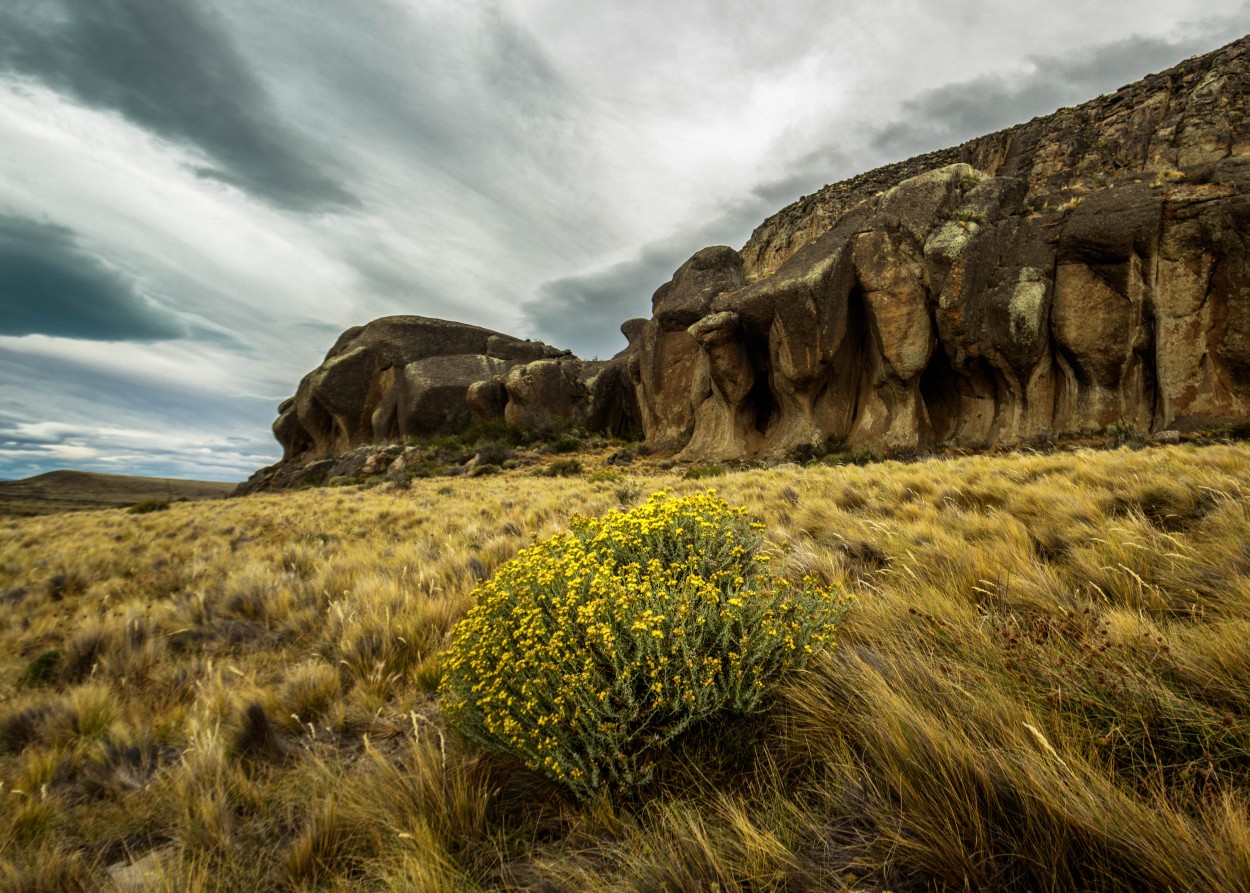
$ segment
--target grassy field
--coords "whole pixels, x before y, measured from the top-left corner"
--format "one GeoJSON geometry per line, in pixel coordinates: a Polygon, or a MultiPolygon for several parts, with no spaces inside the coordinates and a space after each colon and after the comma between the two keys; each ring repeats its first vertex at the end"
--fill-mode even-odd
{"type": "Polygon", "coordinates": [[[0,521],[0,890],[301,890],[993,890],[1250,890],[1250,444],[1230,444],[745,470],[692,481],[677,468],[601,468],[604,456],[581,455],[582,473],[543,479],[524,468],[485,477],[418,479],[407,489],[340,487],[180,505],[147,515],[108,510],[0,521]],[[684,494],[710,486],[766,523],[768,549],[789,572],[813,574],[855,596],[835,647],[785,683],[768,712],[699,726],[673,746],[650,782],[633,795],[578,804],[545,779],[466,745],[439,718],[440,654],[479,581],[526,546],[565,528],[573,514],[600,515],[667,487],[684,494]]]}
{"type": "Polygon", "coordinates": [[[221,498],[230,495],[236,484],[166,478],[152,478],[63,470],[14,481],[0,481],[0,516],[30,516],[109,507],[127,506],[146,501],[153,503],[200,499],[221,498]]]}

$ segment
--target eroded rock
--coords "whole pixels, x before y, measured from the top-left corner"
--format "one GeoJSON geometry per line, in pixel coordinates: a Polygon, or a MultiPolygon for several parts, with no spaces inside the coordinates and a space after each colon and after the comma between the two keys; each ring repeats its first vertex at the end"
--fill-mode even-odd
{"type": "Polygon", "coordinates": [[[764,221],[740,252],[722,245],[700,250],[652,295],[652,318],[628,320],[621,328],[630,345],[612,360],[585,362],[564,351],[471,326],[417,317],[389,317],[347,331],[280,409],[273,431],[286,450],[284,463],[262,480],[307,480],[319,461],[375,441],[460,430],[472,420],[501,419],[519,428],[581,427],[616,435],[640,428],[651,447],[698,459],[776,456],[829,437],[869,446],[1004,442],[1102,428],[1156,435],[1250,418],[1250,115],[1250,37],[1088,103],[826,187],[764,221]]]}

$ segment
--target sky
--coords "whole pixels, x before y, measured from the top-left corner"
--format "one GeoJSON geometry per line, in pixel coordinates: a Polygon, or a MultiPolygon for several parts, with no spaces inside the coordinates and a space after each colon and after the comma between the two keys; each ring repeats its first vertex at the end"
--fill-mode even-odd
{"type": "Polygon", "coordinates": [[[1250,0],[1219,4],[1196,0],[996,2],[989,0],[746,3],[739,0],[497,0],[5,0],[0,6],[0,480],[62,468],[233,481],[277,460],[282,452],[269,430],[277,408],[347,327],[401,312],[457,320],[551,343],[586,358],[610,356],[625,346],[619,324],[650,312],[650,295],[692,253],[712,243],[740,247],[767,216],[825,184],[1082,102],[1250,33],[1250,0]]]}

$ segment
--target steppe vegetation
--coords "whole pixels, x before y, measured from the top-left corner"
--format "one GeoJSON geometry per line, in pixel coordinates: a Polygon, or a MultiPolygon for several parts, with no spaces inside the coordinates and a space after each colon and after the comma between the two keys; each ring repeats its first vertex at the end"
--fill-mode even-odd
{"type": "Polygon", "coordinates": [[[1234,443],[720,471],[707,481],[641,462],[606,469],[605,454],[578,453],[581,469],[546,479],[523,467],[476,478],[421,478],[405,488],[344,486],[172,506],[142,515],[115,509],[0,522],[0,889],[323,890],[1248,890],[1250,877],[1250,445],[1234,443]],[[596,519],[668,487],[681,496],[708,488],[764,522],[762,549],[780,572],[855,599],[829,649],[787,676],[761,712],[698,721],[666,746],[644,784],[582,798],[517,761],[478,749],[443,722],[438,695],[445,650],[478,585],[521,551],[569,529],[575,515],[596,519]]]}

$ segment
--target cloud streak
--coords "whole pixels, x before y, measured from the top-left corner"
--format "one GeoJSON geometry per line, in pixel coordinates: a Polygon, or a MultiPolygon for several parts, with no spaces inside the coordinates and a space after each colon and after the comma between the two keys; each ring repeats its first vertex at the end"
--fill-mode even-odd
{"type": "Polygon", "coordinates": [[[0,213],[0,334],[21,335],[38,334],[103,341],[148,341],[178,338],[188,334],[188,329],[175,316],[143,297],[133,280],[83,249],[72,229],[0,213]]]}
{"type": "Polygon", "coordinates": [[[156,136],[200,150],[208,160],[194,171],[201,177],[225,182],[288,210],[305,211],[355,205],[355,197],[324,170],[307,141],[280,120],[266,89],[234,46],[222,21],[191,0],[14,0],[0,7],[0,71],[31,78],[88,105],[117,112],[156,136]]]}
{"type": "Polygon", "coordinates": [[[872,141],[872,147],[885,158],[896,160],[959,144],[980,135],[987,134],[1098,96],[1211,48],[1210,36],[1175,39],[1135,35],[1099,46],[1096,51],[1057,56],[1028,56],[1024,73],[990,75],[933,89],[903,103],[900,119],[881,128],[872,141]]]}

